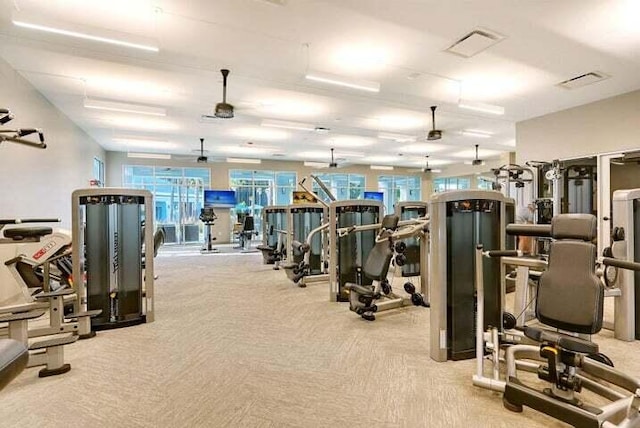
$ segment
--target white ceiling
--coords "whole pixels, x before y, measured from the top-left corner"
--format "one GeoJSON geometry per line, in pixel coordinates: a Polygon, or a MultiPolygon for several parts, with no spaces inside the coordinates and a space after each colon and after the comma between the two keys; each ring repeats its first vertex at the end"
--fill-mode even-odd
{"type": "Polygon", "coordinates": [[[474,144],[480,144],[480,157],[495,157],[514,148],[516,122],[640,88],[640,1],[634,0],[326,0],[283,0],[282,7],[265,0],[0,0],[0,54],[47,98],[108,150],[191,154],[203,136],[210,156],[327,161],[330,147],[335,147],[337,156],[355,163],[412,166],[422,166],[427,153],[432,164],[458,163],[474,157],[474,144]],[[149,52],[15,27],[11,19],[38,23],[83,33],[157,46],[160,52],[149,52]],[[483,28],[504,36],[502,41],[469,59],[443,51],[475,28],[483,28]],[[166,108],[167,117],[109,112],[84,108],[86,97],[166,108]],[[381,83],[379,94],[304,80],[310,70],[381,83]],[[210,114],[222,97],[221,67],[231,69],[227,100],[236,107],[236,118],[202,123],[201,114],[210,114]],[[262,127],[263,118],[292,121],[330,128],[329,134],[262,127]],[[573,90],[556,87],[559,82],[595,70],[611,77],[598,83],[573,90]],[[458,108],[460,98],[505,107],[505,115],[497,116],[458,108]],[[431,125],[430,105],[437,105],[436,124],[445,134],[434,145],[424,139],[431,125]],[[376,138],[383,132],[417,137],[415,144],[376,138]],[[465,128],[492,132],[490,139],[460,135],[465,128]],[[161,142],[131,143],[133,137],[161,142]]]}

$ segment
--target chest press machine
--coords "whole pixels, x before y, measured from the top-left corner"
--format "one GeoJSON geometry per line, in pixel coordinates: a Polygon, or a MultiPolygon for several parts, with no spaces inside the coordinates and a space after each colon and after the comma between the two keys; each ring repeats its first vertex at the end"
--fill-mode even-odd
{"type": "MultiPolygon", "coordinates": [[[[600,352],[597,344],[591,341],[589,336],[599,332],[603,325],[603,305],[605,286],[596,271],[597,249],[592,242],[596,235],[596,218],[589,214],[562,214],[554,217],[551,224],[551,241],[547,269],[541,274],[536,296],[535,317],[542,325],[524,325],[511,330],[491,326],[486,332],[482,330],[484,313],[480,309],[477,314],[477,373],[472,377],[475,385],[502,392],[505,408],[519,413],[525,405],[577,427],[640,427],[640,380],[613,368],[610,360],[600,352]],[[541,392],[525,384],[518,376],[518,370],[537,372],[538,378],[552,385],[541,392]],[[578,395],[584,387],[609,402],[599,406],[584,403],[585,398],[578,395]],[[486,377],[484,367],[485,360],[491,363],[493,373],[486,377]],[[506,364],[506,379],[500,379],[500,361],[506,364]]],[[[478,306],[481,309],[484,297],[483,268],[482,258],[521,257],[522,253],[515,251],[484,251],[482,245],[477,245],[475,262],[478,306]]],[[[639,271],[640,264],[606,257],[600,259],[603,265],[639,271]]]]}
{"type": "MultiPolygon", "coordinates": [[[[353,226],[346,228],[338,229],[338,236],[379,228],[373,248],[369,253],[363,267],[363,274],[369,279],[373,281],[371,285],[362,285],[350,283],[345,284],[345,289],[349,291],[349,298],[350,310],[356,313],[366,320],[371,321],[375,320],[374,313],[385,310],[397,308],[412,304],[416,306],[429,307],[427,293],[426,281],[422,280],[419,292],[411,282],[404,283],[405,292],[410,296],[408,298],[394,293],[388,278],[389,269],[391,264],[400,268],[404,265],[406,245],[402,240],[411,237],[419,237],[423,248],[425,248],[429,222],[426,217],[417,218],[400,222],[399,215],[385,215],[381,224],[358,226],[353,226]]],[[[426,265],[421,267],[421,273],[426,277],[426,265]]],[[[423,256],[421,260],[427,259],[423,256]]]]}

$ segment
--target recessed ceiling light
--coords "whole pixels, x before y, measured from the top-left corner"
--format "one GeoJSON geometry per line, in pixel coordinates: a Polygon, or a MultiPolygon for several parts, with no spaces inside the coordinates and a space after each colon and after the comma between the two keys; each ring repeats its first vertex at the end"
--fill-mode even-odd
{"type": "Polygon", "coordinates": [[[231,133],[236,136],[244,138],[248,138],[258,140],[279,140],[286,139],[291,135],[287,132],[275,129],[265,129],[250,127],[244,128],[237,128],[232,130],[231,133]]]}
{"type": "Polygon", "coordinates": [[[393,166],[375,165],[371,165],[370,168],[372,170],[388,170],[386,171],[394,170],[394,168],[393,166]]]}
{"type": "Polygon", "coordinates": [[[12,20],[13,24],[19,27],[56,34],[71,37],[94,41],[142,50],[154,52],[159,52],[159,48],[154,46],[139,44],[111,38],[97,36],[89,34],[58,28],[16,20],[12,20]]]}
{"type": "Polygon", "coordinates": [[[458,107],[466,109],[472,110],[498,115],[504,115],[505,111],[504,107],[474,101],[468,100],[463,100],[461,99],[458,104],[458,107]]]}
{"type": "Polygon", "coordinates": [[[400,151],[405,153],[416,154],[424,154],[442,151],[451,149],[451,147],[446,145],[429,143],[415,143],[400,147],[400,151]]]}
{"type": "Polygon", "coordinates": [[[387,133],[386,133],[379,133],[378,136],[379,139],[382,139],[395,141],[400,143],[415,142],[417,137],[413,136],[401,134],[387,133]]]}
{"type": "Polygon", "coordinates": [[[356,89],[371,92],[380,92],[380,84],[376,82],[350,78],[342,76],[339,76],[327,73],[313,71],[306,74],[305,77],[308,80],[324,83],[356,89]]]}
{"type": "Polygon", "coordinates": [[[127,103],[104,100],[85,98],[84,103],[85,108],[109,111],[124,112],[129,113],[159,116],[166,116],[166,109],[158,107],[127,103]]]}
{"type": "Polygon", "coordinates": [[[314,131],[316,128],[316,126],[312,124],[306,123],[287,121],[279,120],[263,119],[260,126],[269,127],[280,128],[297,130],[308,131],[314,131]]]}
{"type": "Polygon", "coordinates": [[[489,132],[485,131],[469,129],[470,130],[464,130],[460,131],[461,135],[474,137],[481,138],[489,138],[493,136],[493,134],[489,132]]]}
{"type": "Polygon", "coordinates": [[[261,160],[260,159],[240,158],[226,158],[226,162],[231,163],[235,163],[254,164],[261,164],[261,160]]]}
{"type": "Polygon", "coordinates": [[[128,146],[151,149],[173,149],[178,146],[165,140],[147,139],[136,137],[116,137],[111,140],[114,142],[128,146]]]}
{"type": "Polygon", "coordinates": [[[170,154],[164,154],[142,153],[137,153],[129,152],[131,153],[127,153],[127,157],[130,158],[152,159],[163,159],[167,160],[172,158],[170,154]]]}
{"type": "Polygon", "coordinates": [[[305,161],[304,164],[304,166],[316,168],[324,168],[328,166],[328,163],[314,162],[309,161],[305,161]]]}
{"type": "Polygon", "coordinates": [[[365,137],[356,136],[348,135],[338,135],[325,140],[325,145],[342,148],[348,148],[365,147],[374,144],[375,140],[365,137]]]}

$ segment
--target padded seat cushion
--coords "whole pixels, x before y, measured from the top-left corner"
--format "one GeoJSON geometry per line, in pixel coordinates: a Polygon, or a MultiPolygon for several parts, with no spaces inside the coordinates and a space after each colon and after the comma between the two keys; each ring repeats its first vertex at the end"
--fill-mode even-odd
{"type": "Polygon", "coordinates": [[[40,237],[48,235],[53,233],[53,229],[50,227],[22,227],[18,228],[4,229],[4,237],[16,240],[20,240],[25,238],[36,237],[40,237]]]}
{"type": "Polygon", "coordinates": [[[599,349],[598,345],[593,342],[576,337],[557,332],[531,327],[525,325],[524,332],[527,337],[538,342],[547,342],[566,350],[578,353],[589,354],[593,354],[598,353],[599,349]]]}
{"type": "Polygon", "coordinates": [[[26,365],[28,360],[28,349],[21,343],[11,339],[0,339],[0,390],[4,387],[22,371],[26,365]]]}

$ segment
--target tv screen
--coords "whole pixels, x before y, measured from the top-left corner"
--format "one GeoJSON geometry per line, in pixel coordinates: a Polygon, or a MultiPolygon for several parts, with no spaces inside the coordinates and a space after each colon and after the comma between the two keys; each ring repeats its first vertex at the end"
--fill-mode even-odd
{"type": "Polygon", "coordinates": [[[236,203],[236,198],[235,191],[229,190],[204,190],[204,207],[223,208],[231,208],[235,207],[236,203]]]}
{"type": "Polygon", "coordinates": [[[383,192],[364,191],[364,199],[368,199],[380,201],[383,201],[384,196],[383,192]]]}

